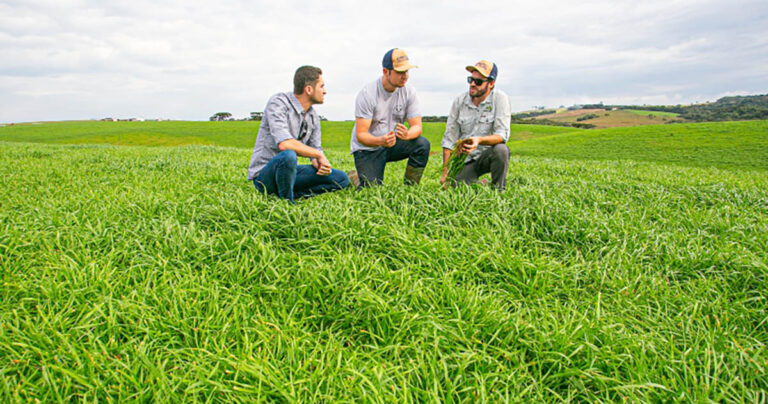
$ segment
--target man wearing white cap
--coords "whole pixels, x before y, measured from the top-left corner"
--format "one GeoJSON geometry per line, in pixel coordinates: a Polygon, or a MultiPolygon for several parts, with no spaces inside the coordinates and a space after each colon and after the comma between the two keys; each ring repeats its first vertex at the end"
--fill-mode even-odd
{"type": "Polygon", "coordinates": [[[382,184],[386,162],[408,159],[404,181],[407,185],[419,183],[428,160],[430,147],[429,141],[422,136],[422,120],[417,97],[413,88],[406,85],[409,77],[409,69],[417,67],[410,63],[407,55],[403,50],[395,48],[388,51],[382,60],[383,76],[367,85],[358,93],[355,103],[355,124],[351,136],[351,148],[357,172],[350,172],[350,181],[359,187],[382,184]],[[408,128],[403,124],[408,122],[408,128]]]}
{"type": "Polygon", "coordinates": [[[441,144],[443,151],[443,174],[440,182],[444,185],[448,172],[448,162],[451,151],[459,140],[469,139],[462,144],[462,150],[468,154],[463,170],[456,177],[456,183],[472,184],[478,181],[479,176],[490,172],[493,186],[504,191],[509,164],[510,151],[505,143],[509,137],[511,110],[508,97],[503,91],[494,88],[498,70],[495,64],[486,60],[482,60],[474,65],[465,67],[472,74],[467,79],[469,86],[469,91],[460,95],[454,100],[448,118],[445,132],[441,144]]]}

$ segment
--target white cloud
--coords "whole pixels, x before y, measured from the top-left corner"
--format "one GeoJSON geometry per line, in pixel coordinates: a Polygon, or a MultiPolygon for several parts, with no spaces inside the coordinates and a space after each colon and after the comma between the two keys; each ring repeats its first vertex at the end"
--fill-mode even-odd
{"type": "Polygon", "coordinates": [[[551,0],[519,3],[493,0],[481,3],[449,1],[325,2],[180,1],[13,0],[0,3],[0,104],[0,122],[135,116],[201,120],[222,109],[241,117],[262,109],[271,93],[291,90],[293,73],[299,65],[310,64],[322,67],[329,92],[319,112],[333,119],[352,119],[354,96],[363,85],[379,76],[382,53],[393,47],[403,47],[420,69],[413,70],[410,81],[420,95],[423,115],[445,115],[454,96],[466,89],[464,66],[483,58],[495,61],[500,69],[498,86],[511,96],[513,108],[520,111],[534,105],[558,106],[586,102],[637,103],[685,103],[715,99],[722,94],[768,93],[768,4],[763,0],[748,0],[732,3],[711,0],[585,1],[577,3],[551,0]]]}

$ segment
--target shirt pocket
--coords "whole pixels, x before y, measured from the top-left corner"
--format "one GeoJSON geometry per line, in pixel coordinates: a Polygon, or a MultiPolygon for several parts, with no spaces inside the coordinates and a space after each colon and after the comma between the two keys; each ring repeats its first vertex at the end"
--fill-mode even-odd
{"type": "Polygon", "coordinates": [[[467,117],[458,117],[457,122],[461,130],[461,134],[466,135],[473,133],[475,120],[473,116],[467,117]]]}
{"type": "Polygon", "coordinates": [[[483,136],[491,134],[493,126],[494,120],[494,114],[482,114],[478,119],[477,124],[478,128],[478,135],[483,136]]]}

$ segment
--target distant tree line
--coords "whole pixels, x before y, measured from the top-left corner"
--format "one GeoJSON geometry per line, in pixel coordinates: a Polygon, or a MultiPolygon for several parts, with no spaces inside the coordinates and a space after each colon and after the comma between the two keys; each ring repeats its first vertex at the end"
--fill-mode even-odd
{"type": "Polygon", "coordinates": [[[537,116],[545,115],[554,113],[557,111],[554,109],[538,109],[533,111],[529,111],[513,114],[513,118],[520,119],[533,118],[537,116]]]}
{"type": "Polygon", "coordinates": [[[701,122],[708,121],[723,121],[768,119],[768,94],[763,95],[737,96],[722,97],[716,101],[702,104],[665,106],[666,105],[647,106],[645,105],[641,106],[619,105],[611,106],[621,109],[629,109],[677,113],[679,117],[691,121],[701,122]]]}
{"type": "Polygon", "coordinates": [[[721,98],[714,103],[701,104],[689,106],[681,113],[681,117],[694,121],[719,121],[742,120],[768,119],[768,94],[764,95],[746,96],[734,96],[721,98]]]}
{"type": "MultiPolygon", "coordinates": [[[[239,119],[233,118],[232,114],[228,112],[218,112],[213,115],[208,119],[211,121],[261,121],[263,118],[263,112],[258,111],[256,112],[250,112],[250,116],[245,118],[239,119]]],[[[327,121],[328,119],[321,115],[319,117],[321,121],[327,121]]]]}
{"type": "Polygon", "coordinates": [[[447,122],[447,116],[423,116],[422,118],[422,122],[447,122]]]}

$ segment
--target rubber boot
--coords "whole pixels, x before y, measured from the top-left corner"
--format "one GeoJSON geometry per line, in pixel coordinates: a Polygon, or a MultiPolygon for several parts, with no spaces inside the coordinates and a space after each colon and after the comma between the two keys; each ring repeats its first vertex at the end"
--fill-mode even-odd
{"type": "Polygon", "coordinates": [[[404,185],[414,185],[419,184],[425,168],[416,168],[408,165],[406,168],[404,178],[404,185]]]}
{"type": "Polygon", "coordinates": [[[353,187],[356,189],[360,187],[360,180],[358,175],[356,171],[352,170],[347,172],[347,175],[353,187]]]}

